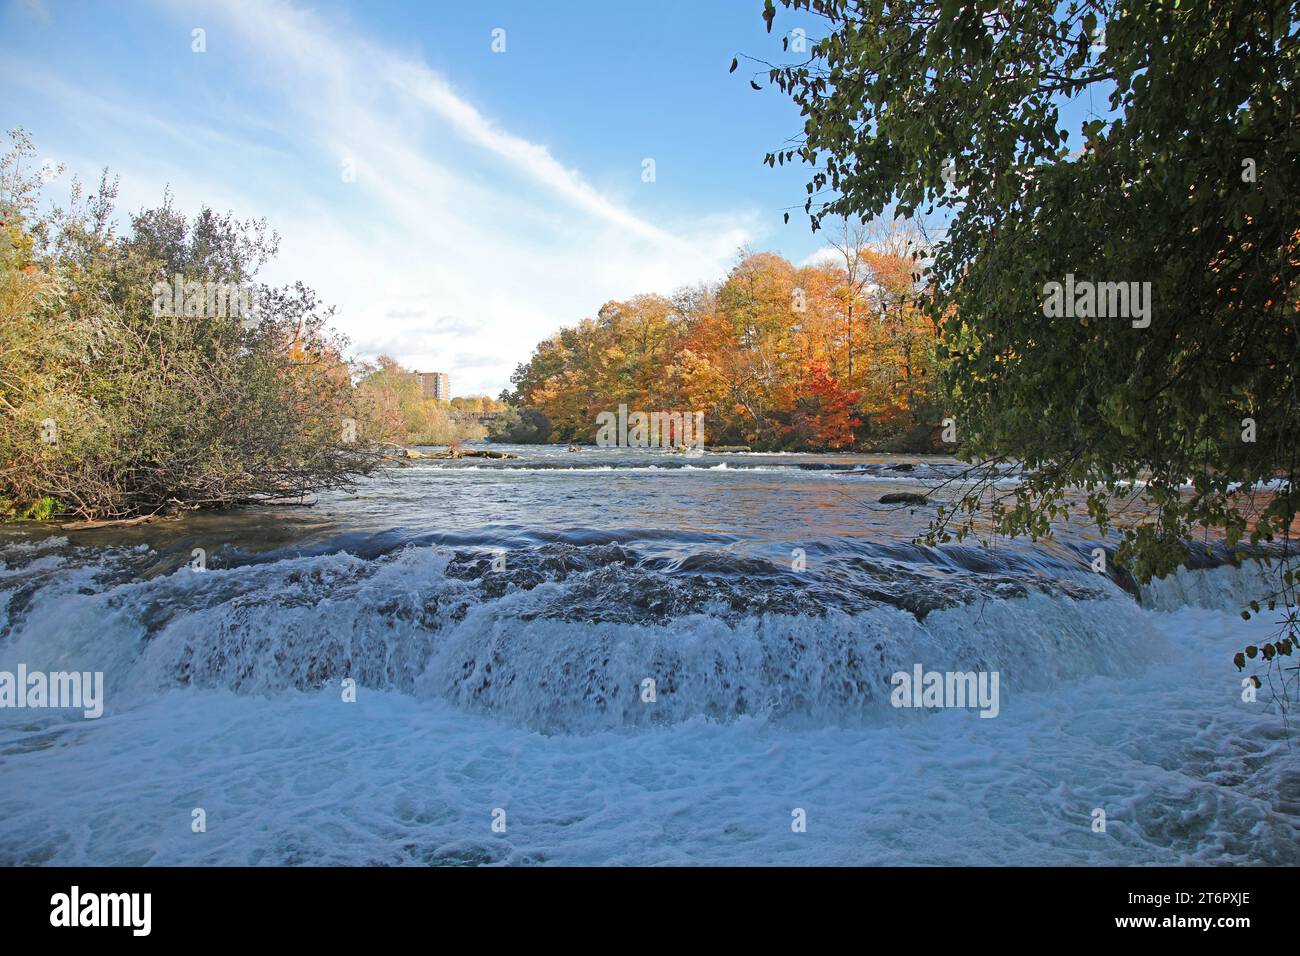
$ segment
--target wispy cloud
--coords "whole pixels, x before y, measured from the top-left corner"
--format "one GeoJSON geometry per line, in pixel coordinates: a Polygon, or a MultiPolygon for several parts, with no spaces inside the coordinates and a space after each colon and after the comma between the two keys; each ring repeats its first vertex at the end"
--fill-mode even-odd
{"type": "MultiPolygon", "coordinates": [[[[542,146],[503,130],[427,65],[339,32],[315,14],[280,1],[249,9],[235,0],[226,0],[229,22],[278,89],[288,93],[291,112],[309,120],[304,132],[323,151],[356,164],[356,187],[378,203],[368,223],[389,266],[389,277],[375,293],[420,301],[436,316],[455,315],[456,323],[418,318],[392,326],[390,341],[411,343],[398,357],[425,368],[450,366],[446,350],[453,345],[467,354],[500,356],[496,366],[481,362],[453,385],[478,390],[500,388],[538,339],[595,311],[604,301],[643,291],[669,291],[677,285],[719,275],[749,232],[738,219],[720,225],[718,217],[669,232],[599,192],[542,146]]],[[[350,300],[348,307],[369,311],[365,300],[350,300]]]]}
{"type": "Polygon", "coordinates": [[[51,102],[77,111],[81,148],[84,161],[110,165],[123,176],[125,202],[155,202],[164,183],[171,183],[179,202],[191,208],[202,202],[231,207],[240,216],[266,216],[282,236],[281,255],[266,277],[274,282],[302,278],[338,309],[335,321],[365,358],[386,351],[412,367],[449,371],[454,392],[497,392],[539,339],[596,311],[604,301],[718,277],[755,229],[752,215],[708,208],[689,221],[658,222],[591,184],[608,170],[581,171],[584,156],[558,158],[547,145],[510,132],[427,63],[359,35],[355,25],[279,0],[256,4],[227,0],[199,5],[181,0],[159,0],[167,33],[187,45],[192,26],[205,28],[208,53],[185,61],[174,98],[131,95],[125,78],[106,76],[90,88],[81,77],[14,69],[16,78],[51,102]]]}

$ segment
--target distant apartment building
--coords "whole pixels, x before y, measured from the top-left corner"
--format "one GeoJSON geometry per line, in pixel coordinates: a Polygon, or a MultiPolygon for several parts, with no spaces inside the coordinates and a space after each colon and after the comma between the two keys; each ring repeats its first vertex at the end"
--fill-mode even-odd
{"type": "Polygon", "coordinates": [[[413,374],[420,380],[422,389],[422,398],[427,399],[435,399],[448,402],[451,398],[448,372],[414,372],[413,374]]]}

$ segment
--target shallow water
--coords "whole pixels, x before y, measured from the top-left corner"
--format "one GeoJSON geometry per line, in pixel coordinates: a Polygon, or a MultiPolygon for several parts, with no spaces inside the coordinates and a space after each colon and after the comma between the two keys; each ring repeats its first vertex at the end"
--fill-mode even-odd
{"type": "Polygon", "coordinates": [[[1068,526],[1053,543],[919,547],[932,508],[878,504],[888,491],[933,492],[960,469],[951,459],[834,455],[698,455],[553,448],[517,448],[518,461],[421,461],[304,508],[261,508],[134,528],[75,533],[9,529],[0,533],[0,669],[104,671],[105,716],[92,721],[70,711],[0,709],[0,863],[962,863],[1300,863],[1300,759],[1267,695],[1246,704],[1230,655],[1246,642],[1266,640],[1272,625],[1238,618],[1254,573],[1227,566],[1185,573],[1141,591],[1089,568],[1093,539],[1068,526]],[[891,707],[891,673],[923,668],[1000,673],[999,714],[891,707]],[[357,680],[357,703],[342,702],[342,679],[357,680]],[[206,551],[206,572],[188,568],[194,547],[206,551]],[[193,808],[206,811],[207,832],[191,832],[193,808]],[[791,830],[794,810],[806,812],[807,832],[791,830]],[[1096,808],[1106,811],[1106,832],[1092,831],[1096,808]],[[645,679],[655,680],[656,701],[642,700],[645,679]]]}

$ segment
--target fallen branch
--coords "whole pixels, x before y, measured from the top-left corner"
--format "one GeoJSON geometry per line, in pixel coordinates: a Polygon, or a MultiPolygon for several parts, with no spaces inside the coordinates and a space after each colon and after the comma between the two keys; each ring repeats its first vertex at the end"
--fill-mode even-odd
{"type": "Polygon", "coordinates": [[[152,514],[137,517],[121,519],[101,519],[81,521],[61,524],[59,529],[67,531],[89,530],[107,527],[121,527],[145,524],[160,520],[178,520],[181,515],[170,515],[152,514]]]}

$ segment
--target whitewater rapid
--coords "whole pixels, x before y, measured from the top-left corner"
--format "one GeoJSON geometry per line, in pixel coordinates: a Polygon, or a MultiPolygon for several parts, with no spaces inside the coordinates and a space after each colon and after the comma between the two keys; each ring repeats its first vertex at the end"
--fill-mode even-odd
{"type": "Polygon", "coordinates": [[[26,536],[0,541],[0,666],[104,671],[105,716],[87,721],[69,711],[0,710],[0,864],[1161,864],[1300,864],[1300,767],[1294,738],[1266,691],[1247,703],[1231,653],[1269,638],[1271,622],[1239,618],[1258,576],[1251,566],[1185,571],[1134,594],[1065,547],[935,554],[908,543],[917,516],[874,517],[897,533],[854,535],[839,492],[809,502],[810,490],[845,477],[793,469],[751,475],[548,473],[538,498],[510,503],[507,491],[540,487],[534,476],[424,471],[333,505],[338,521],[313,516],[272,548],[255,549],[271,533],[229,535],[203,573],[185,565],[192,544],[212,534],[202,522],[158,540],[26,536]],[[889,675],[919,663],[933,670],[998,670],[1003,684],[996,720],[971,710],[903,711],[889,705],[889,675]],[[439,492],[466,489],[466,508],[484,496],[484,481],[493,481],[498,519],[430,517],[414,528],[366,518],[439,492]],[[703,522],[658,521],[644,504],[659,495],[727,501],[703,522]],[[581,511],[609,480],[632,482],[643,496],[618,505],[603,529],[581,511]],[[808,568],[795,571],[786,557],[802,543],[808,568]],[[343,680],[356,680],[356,703],[344,702],[343,680]],[[194,809],[204,810],[206,832],[192,831],[194,809]],[[805,811],[807,832],[791,829],[794,811],[805,811]],[[640,694],[647,676],[657,683],[653,703],[640,694]]]}

